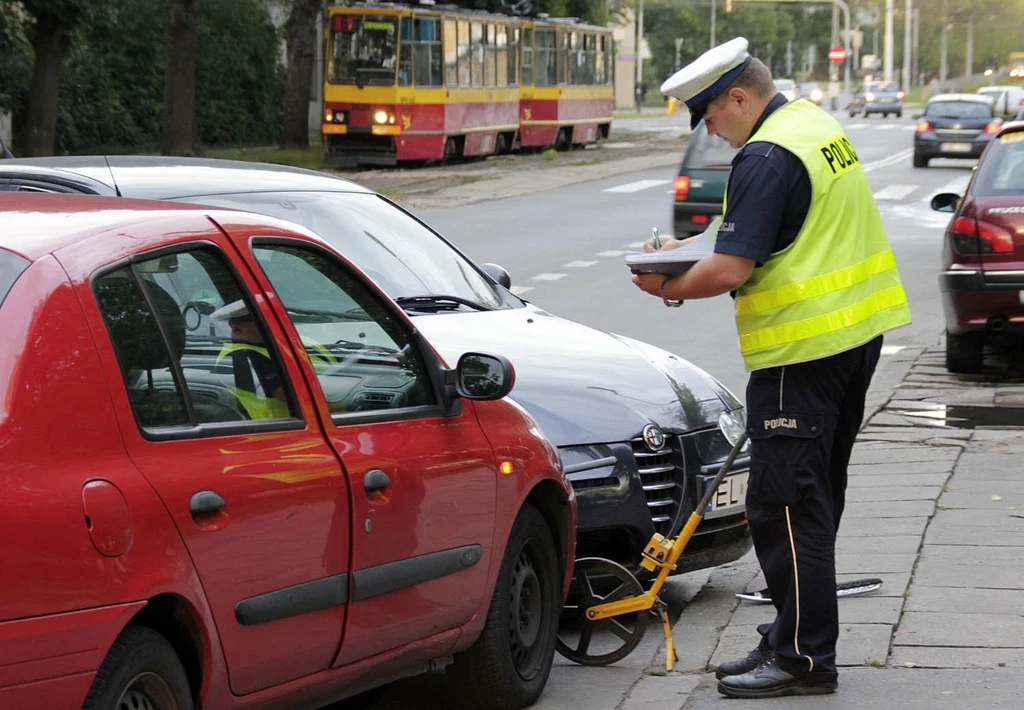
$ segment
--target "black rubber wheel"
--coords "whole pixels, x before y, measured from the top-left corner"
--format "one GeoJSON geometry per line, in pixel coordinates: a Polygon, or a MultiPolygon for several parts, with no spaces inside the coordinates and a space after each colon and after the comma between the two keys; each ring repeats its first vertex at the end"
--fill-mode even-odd
{"type": "Polygon", "coordinates": [[[576,560],[570,592],[561,616],[557,649],[560,654],[578,664],[588,666],[602,666],[617,662],[628,656],[641,641],[645,633],[650,609],[593,621],[586,619],[585,610],[591,606],[643,594],[644,589],[632,573],[616,562],[601,558],[581,558],[576,560]]]}
{"type": "Polygon", "coordinates": [[[913,167],[918,168],[927,168],[929,163],[929,158],[914,153],[913,158],[913,167]]]}
{"type": "Polygon", "coordinates": [[[853,118],[857,115],[856,112],[850,111],[849,113],[849,117],[852,118],[853,118]]]}
{"type": "Polygon", "coordinates": [[[553,662],[561,598],[563,573],[552,532],[544,518],[536,508],[527,505],[520,512],[512,528],[483,631],[473,646],[458,654],[448,669],[449,676],[459,689],[458,693],[467,708],[487,708],[491,710],[518,710],[534,703],[540,695],[547,681],[553,662]]]}
{"type": "Polygon", "coordinates": [[[129,625],[118,636],[97,672],[83,706],[83,710],[193,710],[192,692],[183,667],[170,643],[160,634],[150,628],[129,625]]]}
{"type": "Polygon", "coordinates": [[[898,119],[901,118],[902,118],[902,111],[899,111],[895,114],[898,119]]]}
{"type": "Polygon", "coordinates": [[[979,374],[983,368],[983,357],[984,339],[982,333],[965,333],[956,335],[946,332],[946,364],[947,370],[954,373],[969,374],[979,374]]]}

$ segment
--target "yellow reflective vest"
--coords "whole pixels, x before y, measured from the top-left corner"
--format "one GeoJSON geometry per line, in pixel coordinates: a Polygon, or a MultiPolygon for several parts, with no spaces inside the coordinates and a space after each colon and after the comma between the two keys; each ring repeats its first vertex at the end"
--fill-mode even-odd
{"type": "Polygon", "coordinates": [[[882,333],[912,321],[896,261],[860,160],[838,121],[809,102],[801,99],[781,107],[769,116],[748,142],[770,142],[789,150],[802,161],[810,177],[812,197],[807,217],[793,244],[771,256],[737,291],[735,310],[740,350],[748,371],[818,359],[857,347],[882,333]]]}
{"type": "MultiPolygon", "coordinates": [[[[290,410],[288,404],[267,393],[257,393],[230,384],[225,381],[225,386],[237,398],[248,414],[251,420],[290,417],[290,410]]],[[[230,343],[224,345],[217,357],[216,363],[218,366],[223,359],[238,351],[253,351],[272,362],[273,360],[266,348],[249,343],[230,343]]]]}

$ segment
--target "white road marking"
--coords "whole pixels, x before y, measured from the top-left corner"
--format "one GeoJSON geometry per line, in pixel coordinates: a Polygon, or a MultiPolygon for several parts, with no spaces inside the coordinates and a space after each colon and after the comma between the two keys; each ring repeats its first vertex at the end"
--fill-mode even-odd
{"type": "Polygon", "coordinates": [[[626,246],[633,248],[642,248],[645,243],[645,242],[641,241],[640,242],[636,242],[628,243],[626,246]]]}
{"type": "Polygon", "coordinates": [[[604,189],[602,192],[617,193],[634,193],[649,188],[671,183],[671,180],[657,179],[645,179],[604,189]]]}
{"type": "Polygon", "coordinates": [[[912,147],[885,158],[865,165],[863,168],[866,173],[876,169],[904,161],[911,156],[913,152],[912,147]]]}
{"type": "Polygon", "coordinates": [[[876,200],[901,200],[905,198],[917,189],[919,185],[890,184],[873,194],[876,200]]]}
{"type": "Polygon", "coordinates": [[[622,256],[628,253],[627,251],[619,250],[607,250],[602,252],[597,253],[596,256],[603,257],[615,257],[622,256]]]}
{"type": "Polygon", "coordinates": [[[565,264],[562,266],[569,268],[583,268],[591,266],[598,263],[597,261],[580,260],[576,260],[565,264]]]}
{"type": "Polygon", "coordinates": [[[869,125],[865,123],[852,123],[854,124],[849,124],[845,127],[849,130],[854,129],[858,129],[863,128],[869,125]]]}
{"type": "Polygon", "coordinates": [[[881,349],[881,355],[892,355],[897,353],[907,346],[883,345],[881,349]]]}
{"type": "Polygon", "coordinates": [[[510,291],[515,295],[521,295],[525,293],[533,290],[533,287],[525,286],[511,286],[510,291]]]}
{"type": "Polygon", "coordinates": [[[898,124],[884,124],[876,126],[873,130],[890,130],[896,128],[898,124]]]}
{"type": "Polygon", "coordinates": [[[560,273],[542,273],[531,277],[532,280],[545,281],[556,281],[564,277],[568,274],[560,273]]]}
{"type": "Polygon", "coordinates": [[[916,131],[916,124],[910,124],[912,125],[907,125],[903,126],[903,130],[906,131],[916,131]]]}

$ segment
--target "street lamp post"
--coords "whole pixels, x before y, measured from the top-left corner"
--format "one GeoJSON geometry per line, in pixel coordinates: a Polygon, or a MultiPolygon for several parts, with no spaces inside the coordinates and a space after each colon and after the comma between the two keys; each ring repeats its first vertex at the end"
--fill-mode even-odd
{"type": "Polygon", "coordinates": [[[903,91],[909,92],[911,85],[911,64],[912,8],[912,0],[906,0],[904,24],[904,45],[903,68],[903,91]]]}

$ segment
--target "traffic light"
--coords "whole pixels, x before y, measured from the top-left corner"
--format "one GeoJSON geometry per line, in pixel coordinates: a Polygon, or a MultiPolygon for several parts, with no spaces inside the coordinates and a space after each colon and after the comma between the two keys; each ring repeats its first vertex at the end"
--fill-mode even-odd
{"type": "Polygon", "coordinates": [[[730,13],[734,10],[733,9],[734,0],[725,0],[725,11],[726,13],[730,13]]]}

